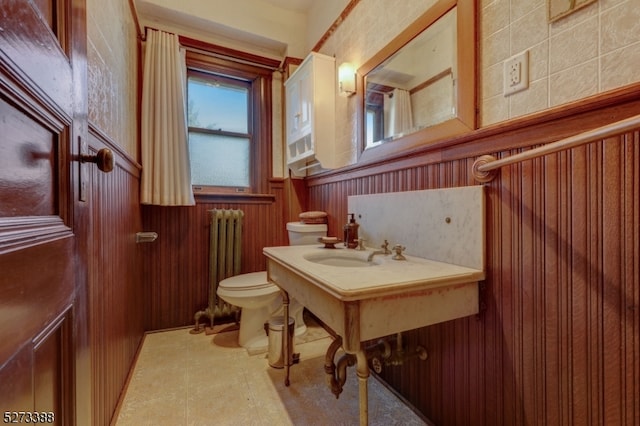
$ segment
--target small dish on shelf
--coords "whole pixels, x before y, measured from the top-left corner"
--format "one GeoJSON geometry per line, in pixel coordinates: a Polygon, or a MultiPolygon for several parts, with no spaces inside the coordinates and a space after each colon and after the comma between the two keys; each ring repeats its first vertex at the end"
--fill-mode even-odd
{"type": "Polygon", "coordinates": [[[335,244],[336,244],[342,241],[337,238],[338,237],[319,237],[318,241],[324,244],[324,248],[335,249],[335,244]]]}

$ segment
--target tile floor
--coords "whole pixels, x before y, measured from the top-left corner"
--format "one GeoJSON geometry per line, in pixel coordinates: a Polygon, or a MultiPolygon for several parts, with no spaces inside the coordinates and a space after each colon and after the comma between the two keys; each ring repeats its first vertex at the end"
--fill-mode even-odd
{"type": "MultiPolygon", "coordinates": [[[[115,426],[167,425],[357,425],[359,421],[357,378],[353,367],[349,368],[347,381],[343,392],[337,400],[325,384],[324,355],[332,338],[320,327],[310,321],[308,334],[296,340],[295,351],[300,353],[300,363],[291,367],[291,385],[287,388],[283,384],[284,370],[269,367],[266,354],[249,355],[245,350],[237,345],[237,330],[223,332],[213,335],[191,335],[188,328],[147,334],[114,422],[115,426]]],[[[426,423],[372,376],[369,380],[369,424],[374,425],[422,425],[426,423]]]]}

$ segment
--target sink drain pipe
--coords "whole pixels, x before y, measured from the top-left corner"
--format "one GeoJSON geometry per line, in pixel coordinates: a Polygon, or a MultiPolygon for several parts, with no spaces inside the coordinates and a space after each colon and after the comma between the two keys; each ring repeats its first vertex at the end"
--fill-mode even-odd
{"type": "MultiPolygon", "coordinates": [[[[397,333],[394,338],[384,338],[365,349],[366,359],[371,361],[372,369],[378,374],[382,372],[383,365],[387,366],[391,365],[395,366],[402,365],[404,361],[413,357],[417,357],[422,360],[426,360],[428,356],[426,349],[422,346],[418,345],[413,353],[405,351],[401,333],[397,333]],[[395,348],[391,345],[395,342],[395,348]]],[[[336,365],[334,361],[337,352],[342,346],[342,338],[337,336],[326,351],[324,368],[326,374],[325,378],[328,386],[333,394],[338,398],[342,391],[347,377],[347,368],[356,365],[357,359],[356,355],[350,354],[345,354],[340,357],[336,365]]]]}

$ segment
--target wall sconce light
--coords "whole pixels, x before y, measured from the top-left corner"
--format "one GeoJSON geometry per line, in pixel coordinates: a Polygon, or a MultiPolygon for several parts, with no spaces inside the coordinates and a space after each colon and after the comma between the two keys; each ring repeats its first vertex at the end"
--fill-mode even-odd
{"type": "Polygon", "coordinates": [[[345,62],[340,65],[338,69],[338,75],[339,95],[345,97],[350,96],[356,93],[356,80],[355,69],[351,63],[345,62]]]}

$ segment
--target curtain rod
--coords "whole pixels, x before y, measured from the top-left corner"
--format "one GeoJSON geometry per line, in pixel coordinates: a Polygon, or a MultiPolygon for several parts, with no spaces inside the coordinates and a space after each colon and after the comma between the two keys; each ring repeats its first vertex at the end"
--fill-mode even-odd
{"type": "Polygon", "coordinates": [[[147,38],[146,34],[147,30],[161,31],[170,34],[174,34],[179,38],[180,46],[186,50],[215,58],[228,60],[233,62],[265,69],[272,71],[283,71],[282,64],[282,60],[265,57],[242,51],[213,44],[206,42],[181,35],[172,31],[145,26],[143,34],[138,36],[145,43],[147,38]],[[231,52],[229,53],[220,53],[213,50],[221,50],[231,52]],[[207,46],[211,46],[211,50],[207,49],[207,46]],[[241,56],[246,56],[246,60],[241,56]],[[233,55],[234,51],[237,55],[233,55]],[[256,58],[255,62],[252,58],[256,58]],[[199,45],[204,47],[197,47],[199,45]]]}
{"type": "Polygon", "coordinates": [[[585,144],[621,134],[625,132],[640,128],[640,114],[632,117],[608,124],[601,127],[553,142],[543,146],[504,158],[498,159],[491,155],[484,155],[476,159],[472,167],[472,173],[474,177],[478,182],[485,183],[494,179],[499,168],[520,162],[580,146],[585,144]]]}

